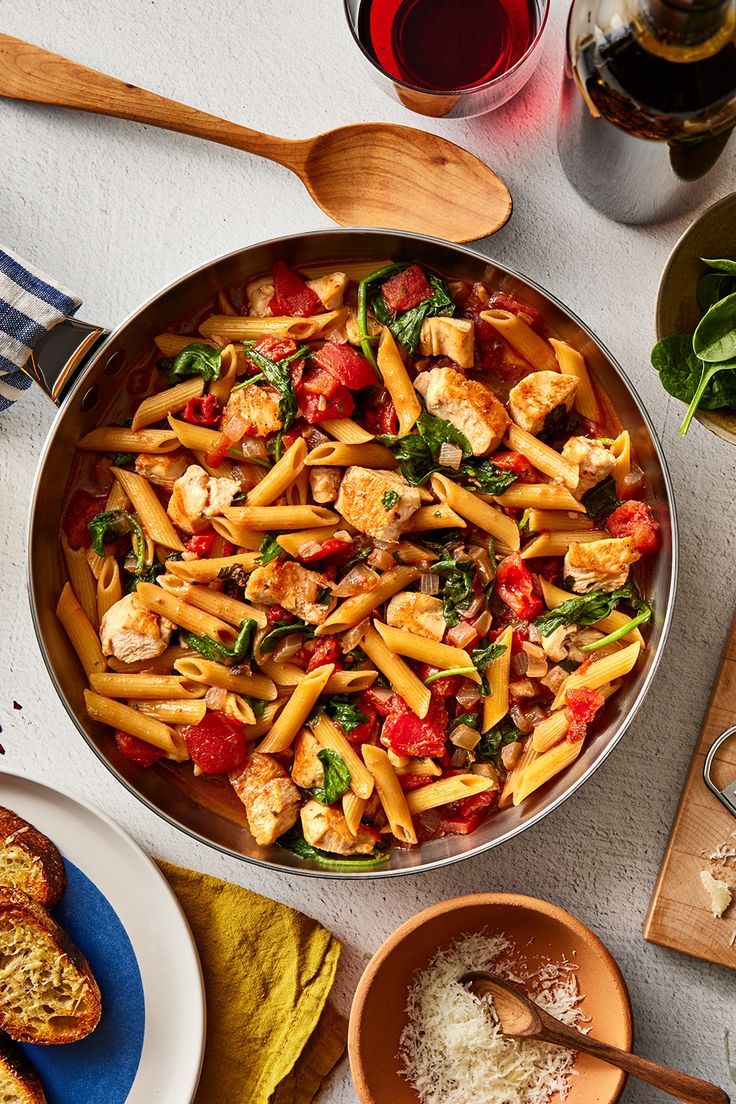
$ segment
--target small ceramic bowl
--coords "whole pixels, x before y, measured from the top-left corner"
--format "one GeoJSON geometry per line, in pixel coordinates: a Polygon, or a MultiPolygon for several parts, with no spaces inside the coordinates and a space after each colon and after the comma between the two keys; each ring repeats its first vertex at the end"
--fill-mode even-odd
{"type": "MultiPolygon", "coordinates": [[[[701,258],[736,258],[736,191],[709,207],[681,237],[670,254],[659,284],[656,308],[656,327],[657,339],[676,334],[692,334],[702,316],[696,295],[697,280],[709,269],[702,263],[701,258]]],[[[736,445],[736,410],[698,410],[694,416],[698,421],[722,439],[736,445]]]]}
{"type": "MultiPolygon", "coordinates": [[[[351,1009],[348,1046],[354,1084],[360,1104],[419,1104],[415,1090],[400,1076],[397,1055],[400,1034],[406,1023],[405,1005],[407,992],[417,970],[424,968],[439,949],[448,947],[461,936],[485,931],[489,936],[506,935],[523,953],[523,961],[533,969],[545,961],[561,962],[566,959],[578,965],[578,981],[582,998],[581,1008],[590,1020],[591,1036],[630,1051],[633,1038],[632,1010],[626,983],[613,957],[596,935],[566,911],[546,902],[521,895],[488,893],[455,898],[428,908],[400,927],[373,956],[358,985],[351,1009]]],[[[577,1057],[567,1104],[616,1104],[625,1086],[626,1075],[613,1067],[582,1054],[577,1057]]]]}

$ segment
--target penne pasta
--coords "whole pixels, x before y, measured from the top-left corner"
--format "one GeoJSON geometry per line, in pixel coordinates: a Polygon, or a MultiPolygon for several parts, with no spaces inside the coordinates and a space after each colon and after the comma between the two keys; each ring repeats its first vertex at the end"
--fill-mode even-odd
{"type": "Polygon", "coordinates": [[[566,375],[574,376],[579,382],[575,393],[574,404],[576,410],[584,417],[596,423],[600,421],[600,408],[585,360],[581,353],[566,343],[550,337],[550,344],[554,351],[561,372],[566,375]]]}
{"type": "Polygon", "coordinates": [[[350,787],[353,792],[365,801],[371,796],[374,786],[373,776],[361,759],[342,731],[325,713],[321,713],[314,723],[309,726],[322,748],[328,748],[339,754],[351,775],[350,787]]]}
{"type": "Polygon", "coordinates": [[[410,791],[405,797],[412,817],[431,809],[472,796],[493,788],[493,782],[484,776],[469,774],[460,774],[447,777],[410,791]]]}
{"type": "Polygon", "coordinates": [[[520,536],[518,527],[515,521],[471,492],[457,484],[444,475],[434,474],[431,478],[432,489],[450,508],[500,541],[507,547],[513,550],[518,550],[520,546],[520,536]]]}
{"type": "Polygon", "coordinates": [[[179,447],[179,442],[172,431],[143,429],[135,432],[132,428],[111,426],[113,427],[101,427],[92,431],[80,440],[77,447],[83,451],[120,452],[134,452],[154,454],[164,454],[172,452],[179,447]]]}
{"type": "Polygon", "coordinates": [[[609,534],[604,531],[582,529],[584,530],[556,530],[542,533],[527,544],[521,552],[521,559],[551,556],[565,556],[572,543],[588,543],[608,538],[609,534]]]}
{"type": "MultiPolygon", "coordinates": [[[[543,753],[556,744],[566,735],[570,721],[566,709],[559,709],[550,714],[536,725],[532,734],[531,744],[535,752],[539,754],[543,753]]],[[[601,693],[606,698],[610,697],[618,688],[618,684],[610,684],[600,688],[601,693]]]]}
{"type": "Polygon", "coordinates": [[[339,516],[332,511],[318,505],[300,506],[249,506],[226,507],[223,512],[226,519],[262,533],[268,531],[283,529],[288,530],[325,526],[339,521],[339,516]]]}
{"type": "Polygon", "coordinates": [[[275,701],[277,697],[276,684],[264,674],[235,674],[227,667],[196,655],[188,655],[175,660],[174,669],[188,681],[222,688],[252,698],[265,701],[275,701]]]}
{"type": "Polygon", "coordinates": [[[376,442],[358,443],[324,442],[311,450],[306,460],[307,467],[320,466],[335,466],[339,467],[358,466],[376,469],[393,469],[397,467],[397,461],[389,448],[376,442]]]}
{"type": "Polygon", "coordinates": [[[246,501],[249,507],[258,507],[269,506],[278,499],[297,478],[302,471],[307,453],[307,444],[301,436],[286,451],[281,458],[256,486],[248,493],[246,501]]]}
{"type": "Polygon", "coordinates": [[[175,576],[163,575],[158,578],[158,585],[162,588],[188,604],[208,613],[234,627],[238,628],[243,621],[254,620],[259,628],[265,628],[268,619],[263,611],[237,599],[232,598],[221,592],[187,582],[175,576]]]}
{"type": "MultiPolygon", "coordinates": [[[[439,778],[442,774],[442,768],[429,757],[403,757],[403,762],[399,765],[394,762],[394,767],[399,777],[406,775],[423,776],[439,778]]],[[[389,751],[389,759],[392,755],[389,751]]]]}
{"type": "Polygon", "coordinates": [[[391,830],[395,837],[404,843],[413,844],[418,842],[407,800],[385,750],[370,744],[362,744],[363,759],[371,775],[391,830]]]}
{"type": "Polygon", "coordinates": [[[528,511],[526,528],[530,532],[539,532],[553,530],[565,530],[578,532],[586,530],[592,530],[594,526],[593,520],[585,514],[574,513],[566,511],[532,509],[528,511]]]}
{"type": "Polygon", "coordinates": [[[169,725],[193,725],[201,723],[207,711],[207,706],[204,699],[197,699],[185,700],[181,699],[169,700],[157,700],[135,699],[127,702],[128,705],[149,717],[155,718],[169,725]]]}
{"type": "Polygon", "coordinates": [[[481,676],[475,669],[471,658],[467,651],[423,637],[414,632],[399,629],[374,619],[373,625],[389,649],[396,654],[443,669],[464,668],[472,672],[466,676],[470,681],[481,684],[481,676]]]}
{"type": "Polygon", "coordinates": [[[209,582],[221,577],[220,573],[228,571],[232,568],[242,568],[245,573],[251,571],[258,566],[260,556],[258,552],[253,551],[231,556],[192,560],[166,560],[166,568],[168,572],[188,582],[201,583],[209,582]]]}
{"type": "Polygon", "coordinates": [[[113,556],[105,556],[97,582],[96,600],[97,614],[97,623],[101,622],[106,612],[122,598],[122,587],[119,567],[117,562],[113,556]]]}
{"type": "Polygon", "coordinates": [[[63,588],[56,607],[56,615],[63,626],[78,656],[86,675],[106,671],[106,662],[102,652],[99,638],[95,629],[84,612],[68,581],[63,588]]]}
{"type": "Polygon", "coordinates": [[[228,647],[232,646],[237,634],[232,626],[194,606],[154,584],[139,581],[136,591],[138,598],[146,608],[166,618],[181,628],[194,634],[207,637],[228,647]]]}
{"type": "Polygon", "coordinates": [[[626,476],[631,472],[631,444],[629,432],[625,430],[620,433],[611,446],[611,451],[617,459],[613,472],[617,496],[622,497],[626,490],[626,476]]]}
{"type": "MultiPolygon", "coordinates": [[[[561,589],[540,576],[540,582],[545,603],[548,609],[553,609],[568,600],[579,598],[580,596],[561,589]]],[[[593,627],[606,634],[610,633],[621,627],[633,618],[628,614],[614,610],[611,614],[596,622],[593,627]]],[[[644,639],[638,627],[631,630],[622,640],[630,642],[636,641],[644,648],[644,639]]]]}
{"type": "Polygon", "coordinates": [[[357,836],[357,832],[367,803],[365,799],[357,796],[352,790],[348,790],[342,797],[342,805],[343,815],[349,831],[353,837],[357,836]]]}
{"type": "MultiPolygon", "coordinates": [[[[419,507],[404,526],[404,532],[418,532],[451,527],[466,528],[466,520],[453,510],[443,501],[429,506],[419,507]]],[[[426,560],[426,552],[423,556],[426,560]]]]}
{"type": "Polygon", "coordinates": [[[345,444],[363,444],[375,440],[374,435],[369,432],[350,419],[337,419],[335,420],[327,420],[320,423],[320,428],[336,440],[345,444]]]}
{"type": "Polygon", "coordinates": [[[509,625],[501,634],[496,641],[497,645],[504,646],[504,652],[496,659],[491,661],[485,672],[488,685],[488,694],[483,700],[483,717],[482,732],[487,732],[507,715],[509,703],[509,696],[508,692],[513,629],[509,625]]]}
{"type": "Polygon", "coordinates": [[[494,497],[495,502],[504,507],[511,507],[517,509],[533,509],[562,510],[585,514],[585,506],[576,500],[569,490],[563,487],[550,484],[525,484],[517,483],[502,494],[494,497]]]}
{"type": "Polygon", "coordinates": [[[92,691],[84,690],[84,696],[87,712],[92,720],[104,723],[115,729],[120,730],[158,748],[171,758],[181,761],[190,758],[182,742],[169,726],[130,707],[116,700],[102,696],[92,691]]]}
{"type": "Polygon", "coordinates": [[[204,379],[200,376],[195,376],[163,391],[147,397],[140,404],[134,413],[131,425],[131,430],[136,432],[167,418],[169,414],[176,413],[183,409],[189,400],[201,396],[204,390],[204,379]]]}
{"type": "Polygon", "coordinates": [[[134,472],[113,466],[111,470],[133,505],[144,530],[156,543],[177,551],[183,551],[184,547],[172,523],[160,501],[155,494],[148,480],[134,472]]]}
{"type": "Polygon", "coordinates": [[[409,433],[420,417],[422,409],[418,396],[410,379],[393,335],[387,327],[382,327],[376,359],[384,384],[389,393],[398,417],[398,436],[403,437],[409,433]]]}
{"type": "Polygon", "coordinates": [[[334,669],[334,664],[329,663],[315,668],[310,672],[305,674],[277,718],[268,734],[258,746],[258,751],[264,753],[274,753],[286,750],[291,744],[311,713],[317,701],[334,669]]]}
{"type": "Polygon", "coordinates": [[[276,539],[280,547],[292,557],[296,557],[303,545],[315,543],[321,544],[332,537],[339,527],[336,523],[328,526],[296,531],[279,535],[276,539]]]}
{"type": "Polygon", "coordinates": [[[559,371],[559,365],[551,344],[540,336],[517,315],[509,311],[497,308],[480,312],[480,318],[491,325],[512,347],[517,352],[529,362],[534,371],[546,370],[559,371]]]}
{"type": "Polygon", "coordinates": [[[106,673],[93,673],[88,677],[93,690],[101,695],[114,698],[162,700],[189,699],[203,698],[206,692],[205,687],[189,681],[182,676],[148,674],[106,673]]]}
{"type": "Polygon", "coordinates": [[[536,756],[525,768],[521,774],[514,791],[513,803],[516,807],[533,792],[554,777],[573,762],[579,755],[583,746],[583,741],[572,743],[564,741],[541,755],[536,756]]]}
{"type": "MultiPolygon", "coordinates": [[[[62,535],[62,549],[70,584],[77,599],[91,625],[97,628],[101,615],[98,610],[97,589],[95,578],[85,549],[72,549],[65,535],[62,535]]],[[[102,565],[106,558],[99,557],[102,565]]]]}
{"type": "Polygon", "coordinates": [[[317,636],[342,632],[357,625],[389,598],[415,581],[420,577],[421,571],[412,566],[392,568],[384,573],[375,587],[368,592],[348,598],[329,614],[323,623],[316,630],[317,636]]]}
{"type": "Polygon", "coordinates": [[[229,344],[221,352],[221,368],[219,377],[211,382],[209,386],[209,393],[215,396],[223,407],[226,405],[236,381],[239,368],[239,359],[234,345],[229,344]]]}
{"type": "Polygon", "coordinates": [[[634,666],[639,658],[640,647],[638,641],[594,661],[582,674],[577,672],[570,675],[560,687],[552,704],[554,710],[565,702],[565,697],[569,690],[582,688],[599,689],[606,684],[627,674],[634,666]]]}
{"type": "Polygon", "coordinates": [[[223,315],[214,315],[204,321],[200,327],[200,332],[205,338],[225,339],[229,341],[243,341],[267,336],[274,337],[290,337],[296,340],[306,340],[316,337],[338,321],[345,314],[342,309],[306,318],[286,316],[254,317],[223,315]]]}
{"type": "Polygon", "coordinates": [[[158,334],[154,339],[155,343],[159,351],[166,357],[173,357],[193,343],[198,342],[209,345],[214,348],[218,347],[211,341],[203,341],[199,335],[183,335],[168,333],[158,334]]]}
{"type": "Polygon", "coordinates": [[[227,519],[214,517],[210,521],[217,534],[229,542],[238,545],[242,548],[255,552],[259,550],[264,536],[263,531],[254,532],[249,525],[245,523],[241,524],[227,519]]]}
{"type": "Polygon", "coordinates": [[[522,454],[538,470],[550,477],[553,481],[561,483],[568,488],[575,489],[579,481],[579,466],[565,459],[559,453],[519,426],[511,424],[507,430],[506,443],[510,449],[522,454]]]}
{"type": "Polygon", "coordinates": [[[254,741],[265,735],[269,732],[275,718],[285,703],[285,699],[279,699],[266,705],[260,718],[252,725],[248,726],[246,732],[246,736],[249,742],[254,741]]]}
{"type": "MultiPolygon", "coordinates": [[[[168,423],[182,446],[196,452],[206,453],[214,447],[220,435],[218,431],[201,426],[196,426],[168,415],[168,423]]],[[[230,447],[227,451],[226,456],[241,463],[245,460],[242,445],[238,443],[230,447]]],[[[255,459],[251,455],[251,460],[255,459]]]]}
{"type": "Polygon", "coordinates": [[[377,671],[368,669],[352,671],[335,671],[328,681],[324,692],[331,694],[347,694],[360,692],[371,686],[375,681],[378,675],[377,671]]]}
{"type": "Polygon", "coordinates": [[[360,646],[368,657],[388,680],[394,690],[420,718],[424,718],[428,712],[431,696],[429,688],[424,685],[404,661],[391,650],[374,628],[368,627],[362,637],[360,646]]]}

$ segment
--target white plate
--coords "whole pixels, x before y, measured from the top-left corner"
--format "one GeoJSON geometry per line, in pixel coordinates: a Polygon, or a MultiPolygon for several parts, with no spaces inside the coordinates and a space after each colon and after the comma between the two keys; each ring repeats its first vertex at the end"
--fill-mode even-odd
{"type": "Polygon", "coordinates": [[[106,1104],[191,1104],[199,1081],[205,1041],[205,995],[197,949],[179,902],[154,863],[120,827],[98,810],[30,778],[3,772],[0,776],[0,804],[15,811],[51,838],[70,867],[70,887],[53,915],[68,928],[97,975],[103,998],[103,1015],[97,1030],[84,1041],[67,1046],[23,1048],[43,1079],[50,1104],[102,1104],[100,1079],[108,1078],[103,1094],[106,1104]]]}

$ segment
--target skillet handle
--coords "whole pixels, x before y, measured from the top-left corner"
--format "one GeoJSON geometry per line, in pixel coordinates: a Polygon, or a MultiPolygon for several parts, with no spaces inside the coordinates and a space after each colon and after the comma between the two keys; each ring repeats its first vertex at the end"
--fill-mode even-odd
{"type": "Polygon", "coordinates": [[[81,305],[81,300],[9,251],[0,248],[0,412],[10,407],[33,379],[57,405],[89,353],[103,340],[106,330],[72,318],[81,305]]]}

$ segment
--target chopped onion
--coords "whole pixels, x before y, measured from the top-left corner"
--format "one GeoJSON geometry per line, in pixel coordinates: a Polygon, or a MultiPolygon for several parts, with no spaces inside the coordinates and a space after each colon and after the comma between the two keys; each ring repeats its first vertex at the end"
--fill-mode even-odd
{"type": "Polygon", "coordinates": [[[393,695],[393,691],[387,688],[381,687],[371,687],[371,696],[382,705],[386,705],[393,695]]]}
{"type": "Polygon", "coordinates": [[[300,649],[302,645],[302,638],[300,633],[293,633],[281,640],[273,652],[273,660],[277,662],[281,662],[292,658],[300,649]]]}
{"type": "Polygon", "coordinates": [[[495,574],[488,551],[480,546],[473,545],[469,548],[468,553],[477,566],[480,577],[486,585],[494,581],[495,574]]]}
{"type": "Polygon", "coordinates": [[[552,693],[556,695],[560,687],[569,675],[560,665],[550,668],[546,676],[541,679],[542,684],[548,688],[552,693]]]}
{"type": "Polygon", "coordinates": [[[394,767],[395,768],[400,768],[408,766],[411,760],[409,756],[400,755],[391,749],[389,749],[388,754],[389,760],[394,767]]]}
{"type": "Polygon", "coordinates": [[[450,741],[457,747],[470,751],[474,749],[481,739],[481,734],[476,730],[465,724],[458,724],[452,731],[450,735],[450,741]]]}
{"type": "Polygon", "coordinates": [[[436,595],[440,592],[441,584],[441,580],[438,574],[430,572],[422,575],[420,581],[420,592],[429,595],[436,595]]]}
{"type": "MultiPolygon", "coordinates": [[[[359,645],[364,634],[369,625],[369,621],[366,618],[357,625],[350,629],[342,635],[341,642],[343,653],[350,652],[359,645]]],[[[377,689],[374,693],[379,693],[377,689]]]]}
{"type": "Polygon", "coordinates": [[[440,812],[436,809],[432,809],[426,811],[415,818],[416,825],[419,831],[420,839],[427,840],[433,838],[437,833],[440,827],[440,812]]]}
{"type": "Polygon", "coordinates": [[[511,717],[516,727],[524,734],[530,734],[533,730],[534,726],[516,701],[512,701],[509,711],[511,717]]]}
{"type": "Polygon", "coordinates": [[[359,563],[350,569],[342,580],[333,588],[332,593],[334,597],[347,597],[365,593],[375,587],[379,581],[379,575],[364,563],[359,563]]]}
{"type": "Polygon", "coordinates": [[[237,443],[244,437],[248,427],[248,424],[237,411],[233,411],[228,415],[227,420],[223,420],[221,431],[233,442],[237,443]]]}
{"type": "Polygon", "coordinates": [[[482,609],[484,604],[482,596],[476,595],[467,606],[461,610],[461,614],[464,619],[473,619],[482,609]]]}
{"type": "Polygon", "coordinates": [[[537,688],[529,678],[516,680],[509,682],[509,695],[513,698],[521,698],[525,697],[532,698],[538,695],[537,688]]]}
{"type": "Polygon", "coordinates": [[[241,442],[241,448],[243,455],[246,460],[253,459],[268,459],[268,453],[265,443],[262,439],[246,437],[241,442]]]}
{"type": "Polygon", "coordinates": [[[467,766],[468,753],[467,750],[458,747],[452,754],[450,758],[450,765],[454,768],[463,767],[467,766]]]}
{"type": "Polygon", "coordinates": [[[218,687],[210,687],[207,692],[204,699],[207,706],[212,710],[221,711],[225,703],[227,696],[227,692],[224,688],[218,687]]]}
{"type": "Polygon", "coordinates": [[[539,629],[532,623],[530,623],[528,629],[528,635],[529,641],[540,646],[542,643],[543,638],[539,629]]]}
{"type": "Polygon", "coordinates": [[[535,727],[549,715],[541,706],[535,706],[527,711],[527,718],[535,727]]]}
{"type": "Polygon", "coordinates": [[[511,670],[514,675],[521,676],[526,675],[528,667],[528,655],[523,651],[520,652],[512,656],[510,663],[511,670]]]}
{"type": "Polygon", "coordinates": [[[482,695],[480,689],[477,684],[468,682],[466,679],[455,697],[464,710],[466,710],[475,705],[480,699],[482,695]]]}
{"type": "Polygon", "coordinates": [[[542,648],[530,642],[523,642],[522,646],[522,650],[527,657],[527,669],[526,674],[531,678],[542,678],[547,672],[548,666],[545,654],[542,648]]]}
{"type": "Polygon", "coordinates": [[[489,779],[493,784],[493,788],[500,789],[500,784],[497,771],[492,764],[484,763],[476,763],[471,768],[471,773],[489,779]]]}
{"type": "Polygon", "coordinates": [[[501,750],[501,757],[504,767],[508,770],[513,769],[519,761],[522,751],[522,745],[520,741],[515,741],[504,746],[501,750]]]}
{"type": "Polygon", "coordinates": [[[438,455],[438,461],[441,466],[449,467],[455,470],[459,469],[463,456],[463,452],[458,446],[448,442],[443,442],[438,455]]]}
{"type": "Polygon", "coordinates": [[[474,622],[474,627],[480,638],[486,636],[492,624],[492,617],[489,611],[485,609],[474,622]]]}
{"type": "Polygon", "coordinates": [[[367,562],[373,567],[381,571],[386,571],[392,568],[395,564],[393,555],[385,549],[375,548],[373,552],[369,555],[367,562]]]}
{"type": "Polygon", "coordinates": [[[446,635],[447,642],[453,646],[463,648],[469,643],[477,638],[477,632],[470,623],[463,621],[449,630],[446,635]]]}
{"type": "Polygon", "coordinates": [[[322,545],[318,542],[313,540],[309,540],[300,545],[297,551],[297,557],[301,559],[310,557],[320,551],[322,545]]]}
{"type": "Polygon", "coordinates": [[[315,426],[309,426],[304,432],[304,438],[310,451],[319,445],[326,442],[330,439],[315,426]]]}

